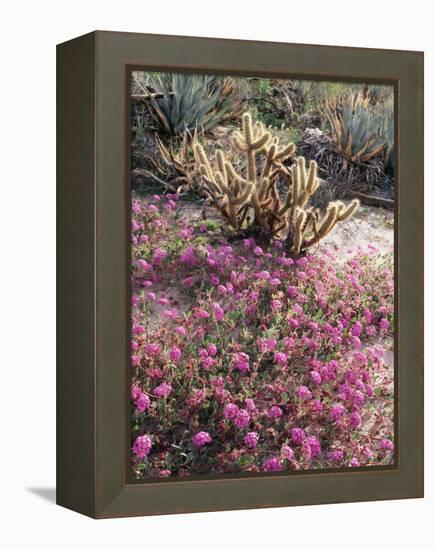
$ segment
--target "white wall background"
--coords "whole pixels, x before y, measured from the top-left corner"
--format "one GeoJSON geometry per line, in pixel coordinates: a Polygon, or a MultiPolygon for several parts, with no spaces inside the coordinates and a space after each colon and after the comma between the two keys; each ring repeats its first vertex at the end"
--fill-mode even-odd
{"type": "Polygon", "coordinates": [[[1,12],[0,188],[1,260],[0,277],[1,429],[0,504],[2,508],[0,539],[6,538],[3,548],[75,549],[94,545],[99,548],[247,548],[252,549],[302,547],[306,549],[429,548],[433,542],[433,375],[432,371],[433,297],[433,215],[429,205],[433,203],[433,28],[430,2],[420,0],[347,2],[343,0],[254,2],[173,0],[147,1],[25,1],[3,2],[1,12]],[[96,522],[53,505],[55,478],[55,69],[55,44],[95,29],[114,30],[386,48],[426,51],[426,281],[426,317],[428,353],[426,363],[426,499],[420,500],[337,505],[114,520],[96,522]]]}

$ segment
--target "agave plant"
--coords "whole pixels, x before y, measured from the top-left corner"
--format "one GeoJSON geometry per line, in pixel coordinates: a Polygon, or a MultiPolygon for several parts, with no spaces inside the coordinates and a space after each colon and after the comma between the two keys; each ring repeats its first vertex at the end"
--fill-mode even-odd
{"type": "Polygon", "coordinates": [[[172,73],[154,73],[149,75],[147,86],[136,81],[147,100],[146,104],[155,121],[169,134],[176,135],[188,130],[192,131],[196,129],[207,131],[224,122],[240,115],[245,108],[237,93],[236,84],[234,79],[203,75],[172,73]]]}
{"type": "Polygon", "coordinates": [[[369,104],[369,98],[358,94],[351,94],[333,104],[325,97],[325,109],[331,127],[332,135],[337,151],[346,159],[355,162],[365,162],[379,155],[384,151],[387,141],[386,137],[382,133],[382,118],[369,104]]]}

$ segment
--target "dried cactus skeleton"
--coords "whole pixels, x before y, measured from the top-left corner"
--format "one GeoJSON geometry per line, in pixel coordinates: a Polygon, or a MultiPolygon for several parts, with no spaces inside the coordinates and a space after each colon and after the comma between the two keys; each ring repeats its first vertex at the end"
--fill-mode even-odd
{"type": "MultiPolygon", "coordinates": [[[[200,183],[201,177],[199,166],[196,161],[193,149],[193,145],[198,142],[200,138],[207,151],[211,148],[210,142],[205,139],[203,134],[196,131],[193,133],[185,131],[180,139],[174,145],[173,141],[166,146],[157,134],[155,137],[156,144],[159,154],[157,158],[153,157],[148,158],[155,172],[161,175],[161,178],[156,178],[168,189],[181,195],[192,191],[201,194],[202,189],[200,183]]],[[[228,158],[233,165],[237,165],[238,160],[235,155],[230,155],[228,158]]],[[[147,176],[155,177],[150,171],[147,176]]]]}
{"type": "Polygon", "coordinates": [[[253,124],[250,114],[245,112],[242,121],[242,131],[234,134],[232,142],[235,148],[246,157],[245,175],[239,173],[221,150],[217,151],[214,159],[210,160],[202,146],[196,139],[193,149],[202,176],[200,189],[206,197],[206,206],[214,206],[220,211],[232,232],[242,233],[249,229],[268,239],[276,238],[285,239],[287,251],[294,255],[299,255],[318,242],[333,230],[337,223],[348,219],[356,210],[359,204],[356,199],[347,206],[341,201],[331,202],[323,216],[320,211],[308,207],[310,198],[319,187],[316,161],[310,161],[307,167],[304,157],[298,157],[289,169],[283,163],[295,155],[295,144],[280,145],[277,137],[273,138],[263,125],[259,123],[253,124]],[[279,192],[278,184],[282,181],[286,183],[286,195],[279,192]],[[262,162],[258,162],[258,155],[262,155],[262,162]]]}

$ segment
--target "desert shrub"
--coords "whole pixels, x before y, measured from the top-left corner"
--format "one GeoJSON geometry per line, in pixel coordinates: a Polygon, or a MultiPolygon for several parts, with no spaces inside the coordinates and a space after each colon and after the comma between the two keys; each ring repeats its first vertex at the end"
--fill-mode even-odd
{"type": "Polygon", "coordinates": [[[376,157],[365,163],[349,161],[339,153],[331,136],[318,129],[306,129],[297,145],[298,153],[309,160],[315,160],[318,165],[318,172],[322,181],[317,191],[311,200],[311,205],[324,209],[330,200],[343,199],[351,196],[355,192],[374,192],[393,199],[393,177],[386,167],[385,161],[383,156],[376,157]]]}
{"type": "Polygon", "coordinates": [[[131,152],[132,170],[150,167],[149,159],[153,157],[156,147],[155,128],[153,122],[145,105],[137,103],[132,105],[131,114],[131,152]]]}
{"type": "Polygon", "coordinates": [[[393,461],[393,414],[392,381],[384,363],[384,341],[393,334],[393,280],[391,255],[381,256],[370,245],[366,251],[355,251],[340,263],[330,251],[294,260],[286,255],[279,240],[265,251],[252,238],[231,246],[203,224],[195,225],[177,215],[178,195],[155,196],[151,205],[134,199],[132,207],[133,283],[132,312],[132,446],[133,474],[138,478],[342,467],[388,464],[393,461]]]}
{"type": "Polygon", "coordinates": [[[266,127],[276,130],[284,128],[290,128],[299,135],[307,126],[320,126],[322,122],[322,115],[319,109],[323,98],[322,83],[308,81],[290,80],[281,80],[277,79],[267,80],[251,78],[247,80],[242,89],[245,95],[249,110],[256,121],[263,123],[266,127]]]}

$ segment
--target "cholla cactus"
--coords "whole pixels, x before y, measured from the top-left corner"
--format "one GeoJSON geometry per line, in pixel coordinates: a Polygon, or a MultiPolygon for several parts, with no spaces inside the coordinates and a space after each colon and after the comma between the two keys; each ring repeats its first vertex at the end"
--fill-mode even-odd
{"type": "Polygon", "coordinates": [[[298,157],[290,170],[282,163],[295,154],[295,146],[291,143],[282,147],[277,137],[273,138],[261,123],[253,124],[250,114],[244,113],[242,123],[242,132],[236,132],[233,137],[233,146],[247,157],[245,175],[239,174],[220,149],[216,152],[214,162],[210,161],[202,146],[196,141],[194,145],[194,152],[203,179],[201,190],[207,198],[206,205],[212,205],[218,209],[226,220],[231,231],[238,232],[247,228],[267,238],[285,238],[288,251],[295,255],[299,255],[330,233],[337,223],[349,218],[355,211],[359,204],[357,200],[353,201],[346,207],[341,201],[330,203],[323,217],[319,211],[308,207],[309,200],[319,186],[316,161],[311,161],[307,168],[304,157],[298,157]],[[279,179],[286,182],[286,194],[280,195],[278,188],[279,179]],[[263,162],[258,163],[257,158],[261,153],[263,162]]]}
{"type": "Polygon", "coordinates": [[[317,189],[319,185],[319,180],[317,176],[317,165],[315,161],[310,161],[307,170],[304,157],[298,157],[296,164],[292,172],[292,194],[288,193],[290,205],[290,230],[287,237],[288,246],[293,254],[298,255],[321,240],[333,230],[338,222],[344,221],[350,218],[358,208],[360,202],[355,199],[347,206],[341,201],[330,202],[323,216],[318,209],[306,208],[309,199],[317,189]]]}

